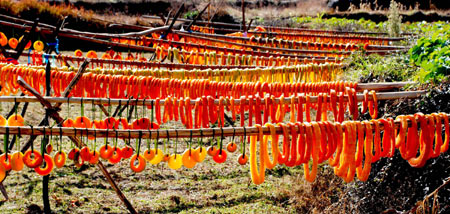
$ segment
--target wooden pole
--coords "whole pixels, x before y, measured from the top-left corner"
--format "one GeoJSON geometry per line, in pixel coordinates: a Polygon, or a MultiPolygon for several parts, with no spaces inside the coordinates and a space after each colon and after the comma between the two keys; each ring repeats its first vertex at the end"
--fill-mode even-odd
{"type": "MultiPolygon", "coordinates": [[[[128,105],[136,105],[140,106],[144,105],[148,106],[154,104],[164,105],[165,101],[164,99],[160,100],[159,103],[155,103],[155,100],[151,99],[145,99],[145,103],[143,99],[121,99],[99,98],[87,98],[72,97],[68,98],[60,97],[44,97],[45,102],[62,104],[65,103],[74,103],[81,104],[81,102],[86,103],[92,103],[96,105],[105,105],[103,104],[120,105],[118,104],[124,105],[128,103],[128,105]]],[[[377,99],[379,100],[408,99],[412,99],[417,98],[426,93],[426,91],[405,91],[401,92],[383,92],[377,93],[377,99]]],[[[18,102],[42,102],[38,98],[30,97],[21,97],[1,96],[0,99],[1,102],[14,102],[15,99],[18,102]]],[[[318,100],[318,96],[310,96],[310,102],[315,104],[318,100]]],[[[357,101],[363,101],[364,99],[363,94],[357,94],[357,101]]],[[[284,103],[290,103],[292,98],[293,97],[284,97],[284,103]]],[[[240,99],[234,99],[235,105],[240,105],[241,101],[240,99]]],[[[230,99],[225,99],[223,104],[230,105],[230,99]]],[[[191,104],[194,105],[196,101],[201,98],[196,99],[191,99],[191,104]]],[[[214,104],[217,105],[219,104],[219,99],[214,99],[214,104]]],[[[297,96],[304,100],[306,96],[299,94],[301,95],[297,96]]],[[[280,102],[280,98],[275,98],[275,102],[278,103],[280,102]]],[[[343,100],[348,101],[348,97],[349,96],[345,95],[343,100]]],[[[246,105],[249,101],[249,97],[245,99],[246,105]]],[[[329,94],[327,97],[327,101],[331,100],[329,94]]],[[[294,96],[294,104],[298,101],[294,96]]],[[[264,103],[264,98],[261,98],[261,102],[264,103]]],[[[369,100],[372,100],[372,96],[369,96],[369,100]]],[[[180,102],[178,100],[177,104],[180,102]]]]}
{"type": "MultiPolygon", "coordinates": [[[[166,77],[180,79],[209,79],[217,77],[222,77],[220,78],[246,75],[248,74],[253,75],[258,72],[269,72],[273,69],[278,70],[277,73],[281,73],[281,67],[251,67],[228,69],[219,66],[218,68],[205,70],[167,70],[163,69],[159,70],[137,69],[132,72],[128,69],[91,69],[87,68],[85,71],[97,74],[109,74],[129,76],[131,75],[138,76],[153,76],[157,78],[162,78],[166,77]]],[[[302,69],[306,73],[330,71],[327,69],[340,69],[346,65],[339,63],[329,63],[331,64],[313,65],[310,64],[306,65],[293,65],[284,67],[284,74],[288,73],[292,74],[293,73],[298,74],[298,69],[302,69]]],[[[399,82],[397,83],[368,83],[369,87],[365,89],[379,90],[383,90],[395,88],[399,88],[394,84],[400,84],[402,88],[405,84],[399,82]]],[[[73,72],[73,68],[62,67],[55,69],[59,71],[73,72]]],[[[42,66],[37,66],[19,65],[16,67],[25,67],[35,69],[42,69],[42,66]]],[[[365,83],[361,83],[361,85],[368,85],[365,83]]],[[[357,90],[360,90],[358,85],[357,90]]]]}
{"type": "MultiPolygon", "coordinates": [[[[44,212],[45,214],[49,214],[51,213],[51,209],[49,199],[49,175],[45,175],[47,176],[43,176],[42,189],[43,187],[42,195],[44,208],[44,212]]],[[[46,96],[51,96],[51,65],[50,60],[48,60],[46,65],[45,74],[45,80],[46,96]]],[[[45,149],[48,143],[48,136],[44,136],[43,144],[45,149]]],[[[43,125],[49,126],[48,115],[46,111],[45,118],[45,124],[43,125]]],[[[53,49],[49,49],[48,52],[50,53],[53,49]]]]}
{"type": "MultiPolygon", "coordinates": [[[[166,39],[167,34],[171,32],[174,25],[176,21],[179,17],[179,16],[184,8],[184,2],[180,7],[172,20],[172,21],[168,28],[166,29],[164,34],[162,34],[162,38],[165,39],[166,39]]],[[[169,17],[168,18],[169,20],[169,17]]]]}
{"type": "Polygon", "coordinates": [[[247,32],[249,28],[250,30],[251,28],[252,22],[255,20],[253,19],[254,18],[250,19],[250,21],[247,27],[247,32]]]}
{"type": "MultiPolygon", "coordinates": [[[[18,84],[23,87],[35,96],[46,109],[48,116],[55,120],[57,124],[62,124],[64,121],[64,119],[60,117],[57,111],[59,109],[54,107],[46,100],[20,77],[18,79],[18,84]]],[[[122,192],[112,178],[107,170],[101,162],[100,160],[97,165],[107,179],[107,180],[118,195],[127,208],[129,212],[135,214],[137,212],[122,192]]],[[[79,148],[85,145],[80,141],[78,137],[71,136],[69,137],[79,148]]],[[[78,81],[74,78],[71,83],[76,82],[78,81]]]]}
{"type": "Polygon", "coordinates": [[[31,38],[29,37],[31,37],[36,33],[36,29],[38,25],[39,19],[40,18],[36,18],[33,24],[29,33],[24,34],[22,41],[20,42],[16,48],[17,48],[17,53],[12,57],[17,60],[20,56],[25,48],[25,47],[31,38]]]}
{"type": "MultiPolygon", "coordinates": [[[[171,138],[190,138],[191,136],[194,138],[203,138],[223,136],[225,137],[236,136],[244,136],[244,128],[246,136],[254,135],[258,135],[258,129],[255,127],[231,127],[217,128],[195,129],[172,129],[140,130],[124,130],[96,129],[74,128],[70,128],[62,127],[64,128],[38,127],[18,127],[14,126],[8,127],[0,127],[0,134],[6,134],[6,130],[7,128],[10,134],[18,134],[20,128],[21,135],[44,135],[44,133],[47,135],[53,134],[59,136],[62,131],[62,136],[69,136],[70,139],[76,138],[75,135],[91,136],[95,136],[98,138],[115,138],[116,134],[120,138],[131,138],[135,139],[139,138],[146,139],[153,139],[160,138],[158,139],[171,138]]],[[[276,133],[278,134],[282,134],[282,129],[280,125],[275,125],[276,133]]],[[[263,126],[262,129],[264,134],[270,134],[269,128],[263,126]]],[[[398,128],[400,124],[400,120],[394,120],[395,128],[398,128]]],[[[381,130],[384,129],[383,124],[384,123],[378,122],[381,130]]],[[[298,131],[298,126],[295,126],[295,130],[298,131]]],[[[371,127],[375,128],[374,123],[371,127]]],[[[409,126],[412,123],[408,122],[409,126]]],[[[446,115],[450,117],[450,114],[446,115]]],[[[78,140],[77,143],[81,143],[78,140]]]]}
{"type": "MultiPolygon", "coordinates": [[[[57,43],[58,35],[61,29],[63,29],[65,24],[67,18],[68,18],[67,16],[63,18],[64,19],[60,21],[57,26],[54,30],[54,31],[51,37],[52,43],[57,43]]],[[[51,46],[47,46],[45,51],[47,54],[51,54],[54,50],[55,52],[57,51],[55,46],[53,45],[49,45],[51,46]]],[[[57,54],[59,54],[58,52],[57,54]]]]}
{"type": "MultiPolygon", "coordinates": [[[[93,58],[79,57],[61,54],[57,55],[51,54],[50,53],[49,58],[54,58],[68,61],[67,60],[79,62],[82,62],[87,59],[90,59],[92,63],[102,63],[118,65],[129,66],[147,67],[149,68],[156,67],[160,68],[177,69],[190,69],[188,70],[197,69],[205,70],[208,69],[222,69],[245,68],[254,68],[257,66],[239,65],[207,65],[185,64],[178,63],[158,62],[141,61],[119,60],[109,59],[93,58]]],[[[37,57],[42,57],[42,54],[37,53],[37,57]]],[[[22,56],[27,56],[29,55],[23,52],[22,56]]],[[[14,53],[14,51],[7,51],[7,53],[14,53]]],[[[320,58],[316,60],[320,63],[320,58]]],[[[180,53],[184,53],[184,51],[180,51],[180,53]]]]}
{"type": "Polygon", "coordinates": [[[242,31],[246,34],[247,30],[245,20],[245,0],[242,0],[241,2],[242,16],[242,20],[241,27],[242,31]]]}
{"type": "Polygon", "coordinates": [[[165,25],[167,25],[170,19],[170,17],[172,10],[170,10],[167,15],[166,19],[164,20],[163,18],[164,24],[165,25]]]}

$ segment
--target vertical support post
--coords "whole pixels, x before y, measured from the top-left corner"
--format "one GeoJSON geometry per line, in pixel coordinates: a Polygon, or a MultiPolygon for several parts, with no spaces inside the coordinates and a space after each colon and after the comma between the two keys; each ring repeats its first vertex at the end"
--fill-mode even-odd
{"type": "Polygon", "coordinates": [[[28,34],[24,34],[22,41],[18,44],[17,49],[17,51],[16,54],[12,57],[17,60],[21,55],[27,43],[29,42],[30,38],[31,37],[35,34],[36,30],[39,20],[39,18],[36,18],[29,33],[28,34]]]}
{"type": "MultiPolygon", "coordinates": [[[[51,209],[49,199],[49,175],[47,175],[43,177],[43,183],[42,181],[43,188],[43,192],[42,196],[43,198],[44,212],[45,214],[49,214],[51,213],[51,209]]],[[[45,74],[46,92],[46,96],[51,96],[51,64],[50,60],[48,60],[46,65],[45,74]]],[[[44,142],[44,148],[46,147],[49,141],[48,136],[44,135],[44,139],[43,144],[44,142]]],[[[47,125],[49,125],[48,116],[47,112],[45,116],[46,124],[47,125]]],[[[50,48],[49,52],[53,51],[50,48]]]]}
{"type": "Polygon", "coordinates": [[[169,27],[162,36],[162,39],[166,39],[167,36],[170,32],[174,25],[174,24],[178,18],[181,13],[181,12],[184,8],[184,5],[186,4],[183,3],[178,10],[173,19],[170,25],[169,26],[169,27]]]}
{"type": "Polygon", "coordinates": [[[254,20],[253,18],[251,19],[250,20],[250,21],[248,25],[247,30],[250,30],[251,29],[251,25],[254,20]]]}
{"type": "Polygon", "coordinates": [[[168,13],[168,14],[165,20],[164,21],[164,25],[167,25],[169,21],[172,10],[171,9],[168,13]]]}
{"type": "Polygon", "coordinates": [[[245,35],[247,31],[246,29],[245,18],[245,0],[240,1],[242,2],[241,6],[242,10],[242,29],[245,35]]]}

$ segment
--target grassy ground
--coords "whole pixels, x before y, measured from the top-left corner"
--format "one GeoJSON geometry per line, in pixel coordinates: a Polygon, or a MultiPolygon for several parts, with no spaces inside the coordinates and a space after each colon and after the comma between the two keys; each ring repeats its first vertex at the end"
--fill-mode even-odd
{"type": "MultiPolygon", "coordinates": [[[[122,161],[117,165],[105,164],[120,188],[140,213],[170,213],[175,212],[190,213],[194,212],[207,213],[292,213],[302,208],[307,204],[297,205],[298,200],[306,199],[291,197],[296,193],[292,191],[301,184],[301,192],[313,187],[302,178],[302,167],[291,168],[278,166],[273,170],[267,170],[266,182],[258,186],[252,184],[249,174],[249,166],[240,166],[237,162],[238,152],[229,155],[227,161],[222,164],[217,164],[210,158],[199,164],[193,170],[183,169],[176,171],[169,169],[165,162],[155,166],[148,164],[145,170],[141,173],[134,173],[129,167],[129,160],[122,161]]],[[[57,213],[65,212],[76,213],[126,213],[126,209],[115,193],[96,166],[86,165],[78,170],[69,160],[64,168],[53,170],[50,177],[50,202],[53,210],[57,213]]],[[[0,207],[4,213],[27,213],[42,209],[42,177],[36,174],[33,170],[27,168],[20,172],[13,172],[4,182],[11,200],[1,202],[0,207]]],[[[39,104],[31,103],[26,118],[27,124],[37,124],[44,112],[39,104]]],[[[2,116],[11,108],[12,104],[2,104],[2,116]]],[[[65,152],[70,151],[70,142],[66,138],[63,143],[65,152]]],[[[72,116],[79,114],[79,106],[71,106],[72,116]]],[[[177,152],[185,151],[184,141],[180,140],[177,152]]],[[[163,127],[167,128],[181,125],[176,123],[170,123],[163,127]]],[[[174,152],[174,142],[170,142],[168,151],[174,152]]],[[[67,110],[64,104],[61,114],[65,117],[67,110]]],[[[88,116],[92,117],[88,105],[85,110],[88,116]]],[[[34,149],[39,148],[40,137],[35,144],[34,149]]],[[[59,141],[54,139],[53,144],[55,149],[59,141]]],[[[99,139],[97,145],[103,144],[103,139],[99,139]]],[[[20,142],[25,142],[26,136],[20,142]]]]}

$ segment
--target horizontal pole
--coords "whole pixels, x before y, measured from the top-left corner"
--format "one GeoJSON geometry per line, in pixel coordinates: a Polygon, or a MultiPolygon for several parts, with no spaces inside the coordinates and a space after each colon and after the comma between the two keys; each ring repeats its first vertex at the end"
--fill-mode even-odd
{"type": "Polygon", "coordinates": [[[383,91],[401,88],[405,87],[407,85],[415,84],[415,82],[383,82],[379,83],[358,83],[356,90],[358,91],[371,90],[379,91],[383,91]]]}
{"type": "MultiPolygon", "coordinates": [[[[91,63],[101,63],[118,65],[129,66],[142,66],[152,68],[162,68],[160,67],[171,69],[199,69],[203,70],[208,69],[224,69],[245,68],[254,68],[257,66],[241,65],[205,65],[187,64],[177,63],[159,62],[155,62],[132,60],[119,60],[111,59],[93,58],[89,58],[91,61],[91,63]]],[[[79,62],[83,62],[88,57],[80,57],[68,55],[60,54],[59,55],[53,54],[48,54],[36,53],[37,57],[42,57],[42,55],[47,56],[50,58],[54,58],[60,60],[66,60],[79,62]]],[[[29,56],[29,53],[22,53],[22,56],[29,56]]],[[[7,50],[8,53],[15,53],[15,51],[7,50]]]]}
{"type": "MultiPolygon", "coordinates": [[[[94,136],[98,138],[115,138],[115,137],[128,139],[129,138],[135,139],[139,138],[148,139],[187,138],[194,137],[192,138],[216,137],[224,136],[222,137],[239,136],[250,136],[259,134],[257,127],[230,127],[218,128],[196,129],[172,129],[140,130],[119,130],[72,128],[62,127],[41,127],[43,126],[35,127],[25,127],[9,126],[11,127],[0,126],[0,134],[6,134],[6,130],[8,129],[8,133],[12,135],[18,134],[25,135],[31,135],[36,136],[41,135],[68,136],[72,137],[83,136],[94,136]]],[[[277,134],[282,134],[282,127],[276,124],[275,128],[277,134]]],[[[263,134],[270,135],[270,131],[268,127],[262,127],[263,134]]],[[[400,123],[399,119],[394,121],[395,128],[399,127],[400,123]]],[[[376,120],[379,123],[380,129],[384,129],[383,123],[376,120]]],[[[299,131],[298,127],[296,125],[294,130],[299,131]]],[[[373,124],[372,128],[376,128],[373,124]]]]}
{"type": "MultiPolygon", "coordinates": [[[[62,97],[44,97],[48,102],[53,103],[74,103],[81,104],[82,102],[85,104],[92,104],[96,105],[100,104],[123,105],[128,103],[130,105],[136,105],[140,106],[144,105],[148,106],[156,104],[154,99],[120,99],[98,98],[88,98],[70,97],[66,98],[62,97]]],[[[380,100],[407,99],[417,98],[426,93],[426,91],[406,91],[402,92],[386,92],[376,93],[377,99],[380,100]]],[[[0,102],[39,102],[38,98],[27,96],[0,96],[0,102]]],[[[318,100],[318,96],[310,96],[310,103],[316,103],[318,100]]],[[[357,101],[364,101],[364,94],[357,94],[357,101]]],[[[284,103],[290,103],[293,98],[292,96],[283,99],[284,103]]],[[[231,101],[228,99],[224,99],[224,105],[230,105],[231,101]]],[[[234,103],[237,105],[240,105],[241,101],[240,99],[234,99],[234,103]]],[[[165,105],[165,100],[163,99],[159,101],[159,105],[165,105]]],[[[192,106],[196,101],[200,99],[200,98],[190,100],[192,106]]],[[[219,105],[219,99],[214,99],[214,104],[219,105]]],[[[305,95],[298,95],[303,99],[303,103],[305,103],[305,95]]],[[[280,98],[275,98],[275,103],[280,103],[280,98]]],[[[348,96],[344,94],[344,100],[348,102],[348,96]]],[[[249,98],[245,98],[245,104],[248,104],[249,98]]],[[[294,96],[294,103],[298,103],[298,100],[294,96]]],[[[330,96],[327,96],[327,100],[331,102],[330,96]]],[[[264,98],[261,98],[261,103],[264,103],[264,98]]],[[[372,100],[372,96],[369,96],[369,100],[372,100]]],[[[180,102],[179,100],[177,104],[180,102]]]]}
{"type": "MultiPolygon", "coordinates": [[[[138,30],[142,30],[138,32],[132,32],[116,34],[106,33],[101,33],[82,31],[66,28],[60,29],[60,32],[72,34],[82,35],[91,37],[100,38],[107,38],[134,37],[138,37],[147,35],[158,32],[169,30],[169,26],[162,26],[154,28],[147,27],[143,27],[138,30]]],[[[31,21],[22,19],[1,14],[0,13],[0,17],[5,19],[10,20],[16,23],[28,24],[29,25],[34,23],[31,21]]],[[[41,30],[54,31],[56,27],[48,24],[41,23],[37,24],[41,27],[41,30]]],[[[0,21],[3,23],[8,23],[13,24],[12,22],[4,21],[0,21]]],[[[181,27],[181,23],[174,26],[177,27],[181,27]]],[[[139,28],[139,26],[132,26],[135,28],[139,28]]],[[[121,25],[124,26],[131,26],[129,25],[121,25]]]]}

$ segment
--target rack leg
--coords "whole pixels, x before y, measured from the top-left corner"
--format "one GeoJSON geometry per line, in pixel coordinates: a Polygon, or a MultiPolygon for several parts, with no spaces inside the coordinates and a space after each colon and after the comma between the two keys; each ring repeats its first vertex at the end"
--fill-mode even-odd
{"type": "Polygon", "coordinates": [[[49,187],[48,189],[49,181],[49,175],[47,175],[43,177],[43,183],[42,181],[43,187],[43,198],[44,212],[45,214],[49,214],[51,213],[51,209],[49,199],[49,187]]]}
{"type": "Polygon", "coordinates": [[[0,192],[1,190],[3,197],[4,195],[5,201],[9,200],[9,198],[6,190],[2,182],[0,184],[0,192]]]}

